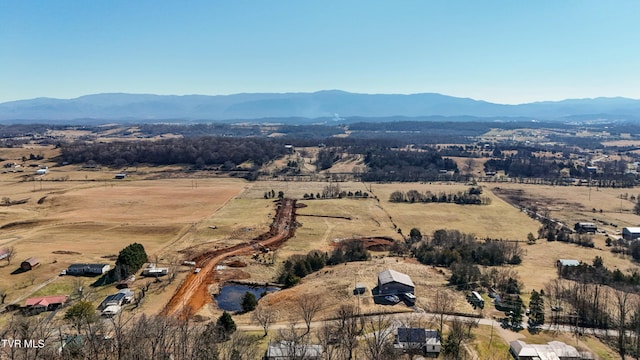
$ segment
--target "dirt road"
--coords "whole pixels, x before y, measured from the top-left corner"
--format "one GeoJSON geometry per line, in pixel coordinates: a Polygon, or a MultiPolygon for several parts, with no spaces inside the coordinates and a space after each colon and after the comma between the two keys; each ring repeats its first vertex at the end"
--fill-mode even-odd
{"type": "Polygon", "coordinates": [[[294,235],[295,231],[295,209],[296,201],[292,199],[282,199],[278,203],[275,217],[269,231],[251,241],[226,248],[204,253],[193,259],[202,270],[198,273],[190,273],[165,307],[161,314],[168,316],[176,316],[182,318],[186,318],[193,315],[207,303],[212,300],[208,290],[209,285],[214,283],[215,268],[220,262],[229,257],[239,255],[247,255],[252,253],[262,246],[272,249],[276,248],[294,235]]]}

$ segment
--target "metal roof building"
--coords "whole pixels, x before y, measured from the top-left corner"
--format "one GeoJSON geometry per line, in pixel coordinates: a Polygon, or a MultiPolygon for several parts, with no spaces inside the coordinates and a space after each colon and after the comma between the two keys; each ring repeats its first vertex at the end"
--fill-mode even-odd
{"type": "Polygon", "coordinates": [[[528,344],[519,340],[510,342],[510,351],[515,360],[574,360],[593,359],[593,355],[587,352],[583,353],[577,351],[575,347],[566,344],[558,341],[552,341],[546,344],[528,344]]]}
{"type": "Polygon", "coordinates": [[[414,293],[415,286],[414,284],[408,275],[390,269],[380,272],[378,275],[378,290],[380,294],[391,294],[414,293]]]}
{"type": "Polygon", "coordinates": [[[640,238],[640,227],[626,227],[622,229],[622,235],[623,239],[628,240],[634,240],[640,238]]]}
{"type": "Polygon", "coordinates": [[[67,275],[101,275],[105,273],[110,270],[110,265],[106,264],[71,264],[68,268],[66,272],[67,275]]]}

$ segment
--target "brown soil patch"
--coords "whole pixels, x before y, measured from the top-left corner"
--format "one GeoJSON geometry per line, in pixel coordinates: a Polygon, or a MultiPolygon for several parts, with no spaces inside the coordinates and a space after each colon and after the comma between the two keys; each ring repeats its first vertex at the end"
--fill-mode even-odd
{"type": "Polygon", "coordinates": [[[52,251],[53,254],[57,254],[72,255],[80,255],[81,253],[73,251],[63,250],[55,250],[57,251],[52,251]]]}
{"type": "Polygon", "coordinates": [[[206,304],[212,301],[209,291],[209,286],[218,283],[216,266],[226,258],[239,255],[249,255],[259,247],[268,246],[273,249],[278,247],[295,234],[295,199],[282,199],[278,204],[274,220],[270,227],[269,231],[248,242],[242,243],[229,247],[203,253],[193,259],[202,270],[198,273],[189,274],[161,313],[168,316],[190,317],[206,304]]]}
{"type": "Polygon", "coordinates": [[[247,265],[247,264],[241,261],[237,260],[234,260],[225,264],[230,267],[246,267],[247,265]]]}
{"type": "MultiPolygon", "coordinates": [[[[342,241],[361,241],[368,250],[375,251],[388,251],[395,241],[391,238],[385,237],[365,237],[359,238],[346,239],[342,241]]],[[[333,246],[337,246],[342,242],[336,242],[333,246]]]]}

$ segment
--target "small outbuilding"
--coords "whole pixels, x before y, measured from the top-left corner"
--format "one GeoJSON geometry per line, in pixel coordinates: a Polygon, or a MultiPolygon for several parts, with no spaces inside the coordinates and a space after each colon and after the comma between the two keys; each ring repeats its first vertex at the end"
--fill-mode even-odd
{"type": "Polygon", "coordinates": [[[640,227],[626,227],[622,229],[622,236],[624,240],[631,241],[640,238],[640,227]]]}
{"type": "Polygon", "coordinates": [[[127,174],[125,173],[119,173],[114,176],[115,179],[125,179],[127,176],[127,174]]]}
{"type": "Polygon", "coordinates": [[[367,289],[366,285],[361,283],[357,283],[353,291],[354,295],[359,295],[364,294],[367,290],[367,289]]]}
{"type": "Polygon", "coordinates": [[[38,259],[34,257],[31,257],[26,259],[21,263],[20,267],[25,271],[27,271],[31,270],[39,265],[40,263],[38,259]]]}
{"type": "Polygon", "coordinates": [[[380,295],[400,294],[409,293],[414,294],[415,290],[415,286],[414,284],[408,275],[390,269],[380,272],[378,275],[378,291],[380,295]]]}
{"type": "Polygon", "coordinates": [[[579,260],[569,259],[559,259],[556,264],[557,266],[557,267],[561,268],[567,266],[578,266],[580,265],[580,261],[579,260]]]}

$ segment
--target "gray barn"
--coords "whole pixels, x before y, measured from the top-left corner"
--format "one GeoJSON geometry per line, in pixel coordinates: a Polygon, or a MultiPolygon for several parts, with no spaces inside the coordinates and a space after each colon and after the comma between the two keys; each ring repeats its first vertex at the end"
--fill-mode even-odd
{"type": "Polygon", "coordinates": [[[639,238],[640,238],[640,227],[626,227],[622,229],[622,233],[623,239],[628,240],[635,240],[639,238]]]}
{"type": "Polygon", "coordinates": [[[392,294],[400,294],[409,293],[413,294],[415,286],[414,284],[408,275],[392,270],[387,270],[379,273],[378,276],[378,287],[379,293],[383,295],[392,294]]]}

